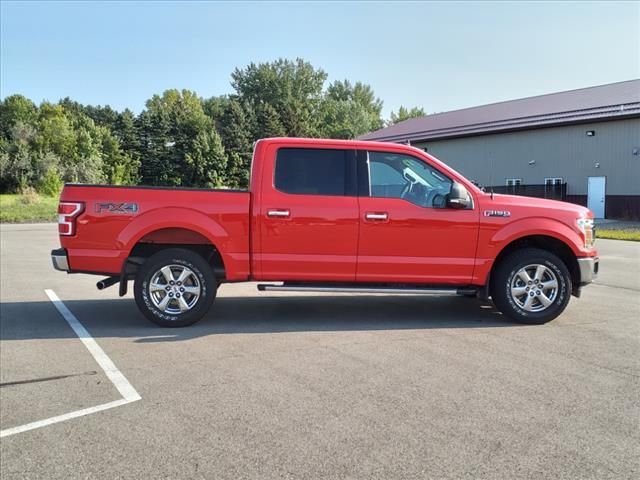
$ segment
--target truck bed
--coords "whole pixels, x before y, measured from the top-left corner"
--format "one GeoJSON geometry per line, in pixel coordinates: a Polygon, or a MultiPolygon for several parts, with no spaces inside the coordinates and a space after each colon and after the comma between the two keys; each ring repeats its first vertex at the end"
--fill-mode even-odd
{"type": "Polygon", "coordinates": [[[225,264],[232,279],[241,279],[249,276],[249,238],[250,192],[242,190],[159,187],[138,187],[99,185],[66,184],[61,195],[61,202],[84,202],[84,209],[77,219],[75,236],[61,237],[61,246],[67,250],[70,260],[69,268],[73,272],[101,272],[107,274],[120,274],[124,261],[136,245],[143,243],[163,243],[214,244],[225,254],[225,264]]]}

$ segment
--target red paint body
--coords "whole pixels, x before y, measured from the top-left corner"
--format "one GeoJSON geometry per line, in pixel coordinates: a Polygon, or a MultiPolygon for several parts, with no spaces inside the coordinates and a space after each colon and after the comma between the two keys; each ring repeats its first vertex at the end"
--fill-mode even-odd
{"type": "Polygon", "coordinates": [[[211,190],[66,185],[62,193],[61,202],[84,202],[84,211],[77,217],[74,236],[61,236],[61,244],[67,251],[70,271],[119,275],[127,257],[137,243],[184,244],[213,244],[221,254],[227,281],[272,280],[401,283],[444,285],[485,285],[495,258],[510,242],[532,235],[541,235],[563,241],[577,257],[597,256],[596,250],[584,248],[585,240],[576,223],[577,218],[592,218],[591,212],[582,206],[547,200],[484,193],[462,176],[423,151],[403,145],[370,142],[281,138],[260,140],[255,147],[249,192],[211,190]],[[399,198],[350,197],[288,194],[274,189],[274,167],[277,150],[282,147],[333,148],[362,151],[394,152],[412,156],[427,163],[466,188],[473,200],[472,209],[424,208],[399,198]],[[99,210],[102,203],[137,205],[136,211],[114,212],[99,210]],[[389,219],[382,221],[366,220],[366,213],[386,213],[389,219]],[[485,216],[484,211],[510,211],[510,217],[485,216]],[[289,211],[286,217],[266,216],[272,210],[289,211]]]}

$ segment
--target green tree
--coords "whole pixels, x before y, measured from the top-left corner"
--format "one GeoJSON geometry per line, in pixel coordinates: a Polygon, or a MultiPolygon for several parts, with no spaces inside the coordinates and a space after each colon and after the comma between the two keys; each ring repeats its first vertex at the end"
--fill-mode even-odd
{"type": "Polygon", "coordinates": [[[376,129],[372,125],[372,119],[370,113],[360,104],[352,100],[342,100],[326,99],[323,103],[320,117],[322,121],[321,133],[323,137],[329,138],[346,139],[352,139],[376,129]]]}
{"type": "Polygon", "coordinates": [[[161,185],[214,186],[225,179],[226,159],[221,156],[218,146],[218,137],[211,119],[205,114],[200,100],[195,93],[188,90],[166,90],[162,96],[154,95],[147,103],[147,107],[139,117],[137,126],[140,137],[140,154],[142,181],[147,184],[161,185]]]}
{"type": "MultiPolygon", "coordinates": [[[[382,100],[377,97],[370,86],[361,82],[357,82],[353,85],[347,80],[342,81],[335,81],[327,87],[326,99],[338,102],[352,102],[361,107],[368,115],[368,129],[365,133],[382,128],[383,122],[381,115],[383,104],[382,100]]],[[[348,108],[353,111],[353,107],[348,108]]]]}
{"type": "Polygon", "coordinates": [[[400,106],[397,114],[392,111],[390,115],[390,119],[386,122],[388,126],[396,124],[412,118],[422,117],[426,115],[423,108],[414,107],[410,109],[400,106]]]}
{"type": "Polygon", "coordinates": [[[227,153],[234,152],[244,155],[251,152],[251,134],[245,114],[239,102],[235,99],[228,102],[221,118],[221,125],[219,131],[221,137],[227,153]]]}
{"type": "Polygon", "coordinates": [[[97,127],[92,119],[83,114],[78,114],[72,121],[73,129],[75,140],[73,155],[68,158],[62,157],[63,172],[63,177],[68,181],[84,183],[104,183],[107,179],[103,170],[102,139],[104,135],[104,131],[101,127],[97,127]]]}
{"type": "Polygon", "coordinates": [[[26,125],[35,125],[38,117],[38,111],[36,106],[32,101],[21,95],[11,95],[0,102],[0,136],[6,140],[10,137],[10,133],[12,128],[17,122],[21,122],[26,125]]]}
{"type": "Polygon", "coordinates": [[[123,184],[128,185],[137,183],[138,179],[139,162],[123,151],[118,140],[114,137],[108,129],[104,127],[99,127],[99,133],[101,137],[101,143],[100,148],[102,159],[102,170],[107,183],[118,185],[123,184]]]}
{"type": "MultiPolygon", "coordinates": [[[[38,106],[24,96],[12,95],[0,101],[0,191],[14,191],[26,187],[34,187],[50,193],[58,191],[61,180],[79,182],[129,184],[140,180],[145,184],[196,186],[247,186],[254,141],[260,138],[283,136],[325,137],[350,139],[382,127],[382,102],[368,85],[361,82],[335,81],[324,90],[327,73],[298,58],[294,60],[281,59],[271,62],[252,64],[234,70],[230,78],[235,94],[202,99],[189,90],[168,90],[149,99],[144,110],[137,117],[130,110],[118,111],[109,106],[84,105],[68,97],[55,104],[44,102],[38,106]]],[[[389,124],[425,114],[422,109],[401,107],[397,114],[392,112],[389,124]]]]}
{"type": "Polygon", "coordinates": [[[44,158],[37,148],[38,124],[38,109],[34,103],[20,95],[13,95],[0,102],[0,191],[18,191],[35,185],[38,181],[39,177],[45,174],[48,168],[48,158],[44,158]]]}
{"type": "Polygon", "coordinates": [[[220,129],[220,122],[230,100],[229,96],[225,95],[216,96],[201,100],[203,110],[208,117],[213,121],[216,128],[220,129]]]}
{"type": "Polygon", "coordinates": [[[230,186],[237,187],[246,187],[248,180],[248,173],[250,166],[252,151],[252,143],[250,126],[242,107],[236,99],[232,99],[227,103],[220,121],[220,127],[219,131],[226,152],[228,157],[227,174],[227,179],[230,186]]]}
{"type": "Polygon", "coordinates": [[[256,123],[256,140],[261,138],[280,137],[286,136],[286,132],[284,127],[277,112],[273,106],[267,103],[257,106],[256,123]]]}
{"type": "Polygon", "coordinates": [[[274,62],[257,64],[252,63],[243,69],[235,69],[232,75],[232,85],[236,91],[241,103],[246,103],[256,112],[262,104],[268,103],[277,113],[280,121],[285,131],[288,136],[318,136],[318,119],[317,115],[322,99],[322,91],[327,75],[323,70],[314,68],[310,63],[298,58],[294,61],[280,59],[274,62]]]}
{"type": "MultiPolygon", "coordinates": [[[[27,187],[31,183],[32,179],[35,175],[33,165],[33,156],[29,148],[28,143],[15,138],[11,135],[3,156],[2,169],[1,173],[3,186],[9,191],[13,191],[27,187]]],[[[22,123],[19,122],[14,125],[12,134],[17,128],[22,130],[22,123]]]]}
{"type": "Polygon", "coordinates": [[[188,153],[185,158],[185,162],[188,167],[188,184],[192,186],[203,187],[214,187],[229,186],[227,170],[227,157],[220,137],[214,128],[207,131],[200,132],[195,140],[197,147],[193,149],[192,153],[188,153]]]}
{"type": "Polygon", "coordinates": [[[19,121],[12,126],[8,141],[3,139],[0,150],[2,157],[0,173],[0,184],[3,191],[21,191],[29,187],[39,187],[43,179],[47,176],[59,176],[59,158],[50,152],[39,153],[33,146],[37,135],[36,129],[32,126],[19,121]]]}
{"type": "Polygon", "coordinates": [[[99,105],[97,106],[86,105],[84,109],[83,113],[93,120],[96,125],[99,126],[105,127],[111,130],[114,130],[119,116],[118,112],[113,109],[108,105],[104,106],[99,105]]]}
{"type": "Polygon", "coordinates": [[[119,113],[112,130],[114,137],[118,139],[123,150],[132,157],[136,156],[139,140],[136,125],[136,118],[130,109],[125,109],[123,112],[119,113]]]}
{"type": "Polygon", "coordinates": [[[123,184],[132,184],[137,183],[140,179],[140,155],[139,151],[140,145],[139,133],[137,127],[135,115],[128,109],[118,114],[112,133],[113,137],[118,140],[122,153],[129,159],[124,162],[126,166],[125,170],[122,174],[123,184]]]}
{"type": "Polygon", "coordinates": [[[68,165],[75,163],[77,155],[76,146],[76,133],[74,130],[74,126],[62,106],[45,102],[40,105],[37,127],[36,147],[41,155],[50,151],[65,161],[68,165]]]}
{"type": "Polygon", "coordinates": [[[111,184],[131,184],[137,181],[139,163],[135,154],[137,143],[133,113],[128,109],[121,113],[117,112],[109,106],[99,106],[83,105],[67,97],[59,102],[67,118],[73,123],[73,127],[76,138],[76,151],[81,157],[76,158],[72,169],[68,164],[63,170],[63,174],[68,177],[77,178],[87,176],[82,167],[78,168],[78,162],[92,168],[92,173],[88,176],[97,180],[101,179],[111,184]],[[126,143],[128,151],[124,151],[120,143],[126,143]]]}

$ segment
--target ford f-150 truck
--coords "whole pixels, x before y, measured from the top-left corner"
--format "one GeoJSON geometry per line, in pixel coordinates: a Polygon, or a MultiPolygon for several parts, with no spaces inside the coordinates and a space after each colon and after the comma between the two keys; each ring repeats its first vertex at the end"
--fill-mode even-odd
{"type": "Polygon", "coordinates": [[[521,322],[538,324],[550,321],[562,313],[571,298],[596,276],[598,265],[592,212],[578,205],[542,199],[487,193],[424,151],[405,145],[373,142],[283,138],[260,139],[255,146],[248,191],[150,187],[132,187],[66,184],[61,195],[58,224],[61,248],[51,251],[54,268],[71,273],[99,274],[107,277],[97,283],[99,290],[118,283],[121,296],[126,294],[129,280],[134,280],[134,298],[143,315],[161,326],[187,326],[201,319],[210,309],[220,283],[259,281],[258,290],[430,294],[455,294],[490,299],[506,316],[521,322]]]}

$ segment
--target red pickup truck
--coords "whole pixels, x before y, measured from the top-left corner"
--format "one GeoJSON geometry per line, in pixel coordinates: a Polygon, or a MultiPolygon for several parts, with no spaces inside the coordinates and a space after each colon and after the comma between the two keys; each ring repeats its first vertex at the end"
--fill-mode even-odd
{"type": "Polygon", "coordinates": [[[128,280],[134,280],[135,301],[144,315],[161,326],[187,326],[201,319],[212,305],[219,285],[226,282],[261,281],[260,291],[303,291],[430,294],[454,294],[491,299],[499,310],[516,321],[539,324],[552,320],[564,311],[571,294],[579,297],[581,287],[591,282],[598,270],[598,257],[594,245],[593,214],[586,208],[572,204],[534,198],[487,193],[426,152],[404,145],[373,142],[283,138],[263,139],[255,144],[249,191],[66,184],[58,207],[61,248],[52,251],[53,266],[60,271],[106,275],[97,285],[100,290],[118,282],[121,296],[127,293],[128,280]]]}

